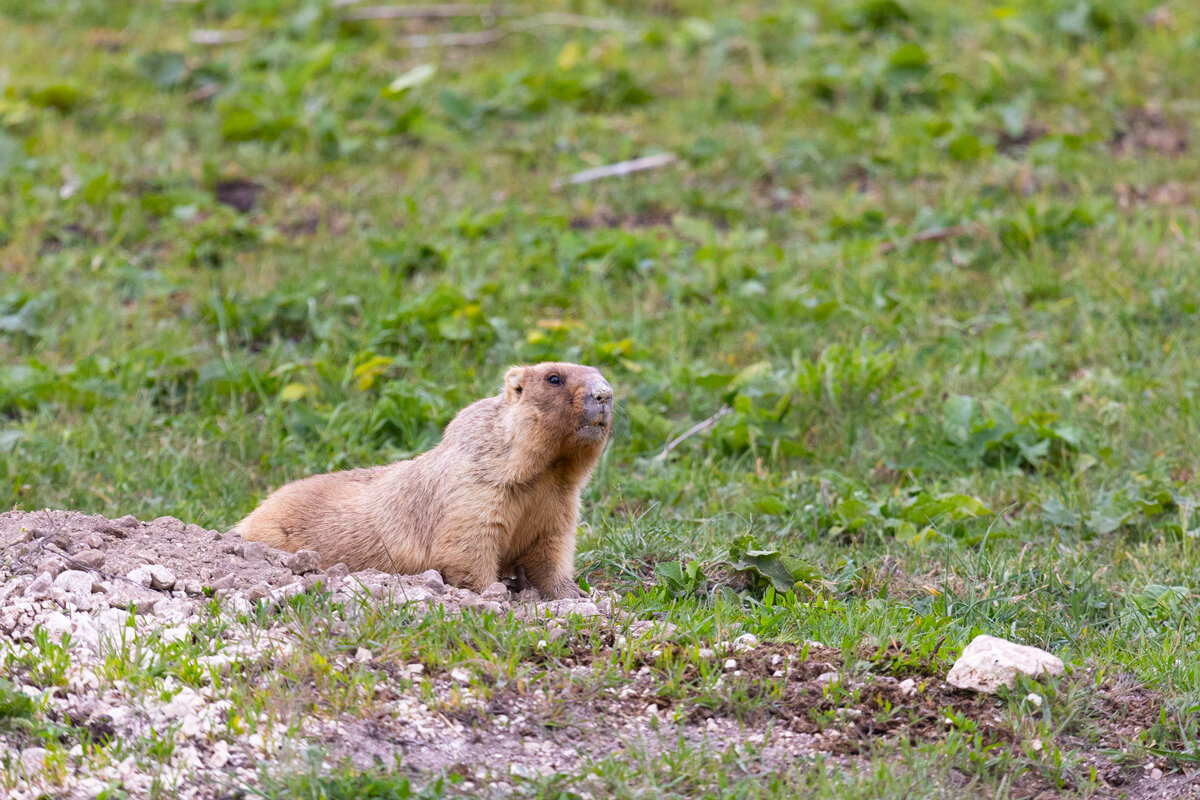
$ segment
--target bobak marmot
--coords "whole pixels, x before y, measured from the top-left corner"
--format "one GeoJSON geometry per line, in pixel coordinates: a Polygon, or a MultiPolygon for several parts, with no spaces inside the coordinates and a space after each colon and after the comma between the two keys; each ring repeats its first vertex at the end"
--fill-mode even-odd
{"type": "Polygon", "coordinates": [[[505,375],[503,393],[471,403],[450,422],[439,445],[415,458],[387,465],[319,475],[292,482],[277,490],[233,529],[245,538],[293,552],[303,548],[316,551],[324,568],[343,561],[351,570],[370,569],[409,575],[437,568],[449,583],[480,591],[507,574],[516,574],[549,598],[581,596],[572,578],[579,495],[611,434],[613,389],[597,369],[565,362],[511,367],[505,375]]]}

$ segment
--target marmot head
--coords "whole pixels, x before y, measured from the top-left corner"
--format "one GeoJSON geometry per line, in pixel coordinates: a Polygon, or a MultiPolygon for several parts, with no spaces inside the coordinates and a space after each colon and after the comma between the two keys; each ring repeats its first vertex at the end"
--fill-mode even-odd
{"type": "Polygon", "coordinates": [[[505,399],[508,404],[532,412],[542,427],[549,429],[566,450],[578,448],[601,449],[611,434],[613,410],[613,389],[596,368],[569,363],[547,362],[528,366],[513,366],[505,375],[505,399]]]}

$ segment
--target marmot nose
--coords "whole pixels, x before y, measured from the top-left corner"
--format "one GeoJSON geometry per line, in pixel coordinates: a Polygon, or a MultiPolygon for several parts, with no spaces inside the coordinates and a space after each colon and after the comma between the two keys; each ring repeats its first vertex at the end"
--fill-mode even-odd
{"type": "Polygon", "coordinates": [[[613,398],[613,392],[611,386],[605,384],[601,385],[593,385],[590,389],[591,395],[593,399],[600,403],[610,403],[613,398]]]}

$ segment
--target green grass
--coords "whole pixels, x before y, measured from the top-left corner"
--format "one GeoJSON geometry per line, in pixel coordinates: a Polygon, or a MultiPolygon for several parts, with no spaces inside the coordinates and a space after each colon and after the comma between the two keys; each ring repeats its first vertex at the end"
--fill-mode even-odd
{"type": "MultiPolygon", "coordinates": [[[[554,358],[597,364],[618,392],[618,433],[586,493],[578,568],[589,583],[627,594],[629,608],[679,624],[681,641],[714,642],[748,632],[778,642],[823,641],[881,671],[941,674],[972,635],[985,632],[1044,647],[1099,675],[1131,674],[1159,694],[1176,725],[1163,748],[1196,758],[1200,388],[1200,223],[1195,212],[1200,146],[1194,115],[1200,15],[1189,2],[822,0],[809,4],[579,1],[536,7],[622,21],[618,31],[549,24],[486,46],[407,48],[401,23],[348,22],[327,2],[74,2],[67,7],[0,0],[0,503],[232,525],[274,486],[306,474],[403,458],[431,446],[459,407],[496,390],[506,364],[554,358]],[[555,190],[553,181],[588,167],[667,150],[681,162],[649,173],[555,190]],[[217,186],[238,179],[260,187],[248,213],[218,202],[217,186]],[[246,40],[212,47],[188,42],[194,28],[243,30],[246,40]],[[659,460],[666,442],[728,405],[733,411],[659,460]],[[778,565],[807,562],[799,594],[786,595],[778,565]],[[749,569],[745,545],[777,554],[749,569]]],[[[841,797],[909,796],[987,758],[969,738],[919,746],[881,745],[855,777],[811,763],[792,777],[742,775],[738,797],[806,790],[841,797]]],[[[474,620],[467,635],[444,621],[402,638],[404,624],[380,615],[352,641],[388,662],[417,657],[438,670],[468,653],[496,674],[519,676],[547,657],[520,624],[474,620]]],[[[589,776],[558,776],[528,792],[555,798],[586,784],[611,797],[668,791],[662,767],[629,759],[598,761],[589,776]]],[[[699,797],[732,772],[710,754],[681,753],[699,797]]],[[[318,693],[357,678],[323,672],[303,655],[298,674],[318,693]]],[[[1004,767],[967,771],[985,794],[1011,792],[1004,767]]],[[[478,30],[470,19],[429,24],[425,33],[478,30]]],[[[312,635],[312,654],[344,645],[312,635]]],[[[192,676],[184,655],[161,669],[192,676]]],[[[713,691],[709,685],[679,685],[681,697],[713,691]]],[[[333,786],[287,796],[340,796],[333,786]]],[[[307,694],[262,700],[302,704],[307,694]]]]}

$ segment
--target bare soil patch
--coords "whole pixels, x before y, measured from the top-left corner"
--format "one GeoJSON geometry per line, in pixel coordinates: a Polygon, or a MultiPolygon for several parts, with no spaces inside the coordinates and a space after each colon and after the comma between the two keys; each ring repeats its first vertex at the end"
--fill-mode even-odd
{"type": "MultiPolygon", "coordinates": [[[[348,573],[342,565],[318,572],[313,560],[166,517],[144,521],[50,511],[0,514],[0,653],[30,652],[40,627],[56,641],[67,632],[71,663],[60,682],[41,680],[23,660],[10,673],[19,691],[43,702],[48,720],[85,729],[100,748],[70,753],[55,784],[41,764],[46,752],[26,731],[0,726],[0,747],[16,755],[20,776],[9,795],[17,800],[39,796],[87,797],[112,784],[140,797],[155,782],[182,798],[221,798],[257,782],[260,767],[285,769],[314,744],[322,747],[330,764],[346,759],[362,769],[400,765],[419,781],[449,771],[464,776],[463,791],[493,791],[518,778],[585,769],[587,762],[625,753],[652,755],[685,742],[719,752],[733,747],[758,769],[786,772],[817,753],[851,766],[881,741],[939,741],[953,731],[952,717],[969,720],[989,743],[1021,744],[998,699],[957,690],[936,677],[879,675],[843,663],[841,651],[813,642],[802,645],[742,640],[704,644],[685,640],[668,623],[634,618],[603,594],[571,601],[540,602],[536,596],[491,590],[484,595],[441,585],[436,576],[394,576],[376,572],[348,573]],[[332,670],[366,669],[379,678],[359,706],[325,706],[292,661],[306,634],[282,622],[263,628],[233,626],[196,660],[201,676],[188,682],[167,672],[151,693],[104,678],[108,656],[143,640],[192,642],[195,628],[211,620],[213,600],[234,616],[318,586],[351,605],[364,597],[455,614],[469,608],[515,616],[572,642],[568,657],[530,658],[517,681],[488,663],[465,670],[440,670],[436,659],[406,663],[376,659],[368,652],[335,654],[332,670]],[[274,726],[230,728],[233,699],[230,686],[271,680],[293,685],[294,707],[273,713],[274,726]],[[105,759],[108,743],[131,742],[155,734],[174,742],[153,775],[133,759],[105,759]]],[[[1127,680],[1101,685],[1091,702],[1107,727],[1087,741],[1062,740],[1094,753],[1094,764],[1115,797],[1192,797],[1191,779],[1114,764],[1105,754],[1157,720],[1159,701],[1127,680]]],[[[1041,777],[1030,774],[1017,780],[1018,797],[1057,797],[1041,777]]]]}
{"type": "Polygon", "coordinates": [[[1159,109],[1151,107],[1127,110],[1110,140],[1110,148],[1116,154],[1122,156],[1132,156],[1150,153],[1170,157],[1178,157],[1187,153],[1189,146],[1188,130],[1184,124],[1168,120],[1159,109]]]}

